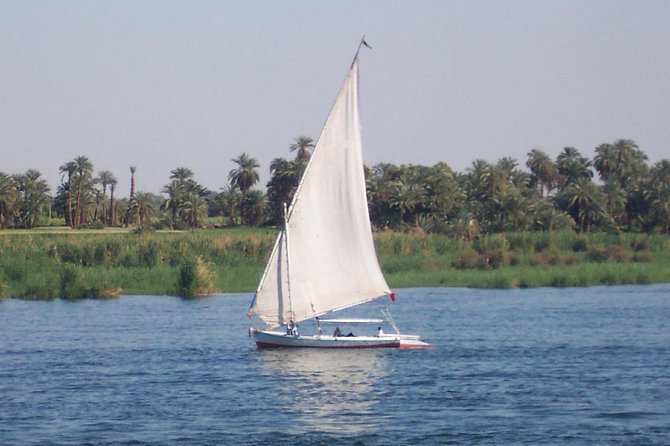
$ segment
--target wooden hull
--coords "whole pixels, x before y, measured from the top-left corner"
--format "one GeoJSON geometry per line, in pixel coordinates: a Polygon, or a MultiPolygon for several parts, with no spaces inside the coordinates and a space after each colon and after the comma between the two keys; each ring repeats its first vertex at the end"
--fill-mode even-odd
{"type": "Polygon", "coordinates": [[[258,348],[322,348],[345,349],[382,348],[423,348],[432,347],[430,344],[420,341],[418,336],[406,335],[359,336],[347,337],[349,336],[335,337],[326,335],[316,336],[295,336],[277,332],[255,330],[251,332],[258,348]]]}

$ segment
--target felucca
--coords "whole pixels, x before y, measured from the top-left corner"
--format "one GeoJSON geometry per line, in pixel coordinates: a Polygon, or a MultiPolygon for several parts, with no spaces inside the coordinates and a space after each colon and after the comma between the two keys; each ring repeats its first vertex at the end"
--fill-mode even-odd
{"type": "Polygon", "coordinates": [[[388,311],[384,310],[385,319],[395,332],[386,334],[382,330],[365,336],[347,336],[323,334],[321,324],[382,323],[382,319],[321,319],[325,314],[358,305],[385,296],[395,299],[381,271],[374,247],[366,194],[359,116],[359,62],[357,52],[349,72],[329,115],[291,203],[284,213],[284,225],[277,238],[267,265],[248,312],[250,319],[255,315],[267,325],[264,329],[250,328],[250,333],[259,347],[366,348],[414,348],[431,347],[417,336],[401,334],[388,311]],[[297,323],[313,318],[316,322],[315,334],[309,335],[299,333],[297,323]],[[282,331],[272,330],[284,326],[282,331]]]}

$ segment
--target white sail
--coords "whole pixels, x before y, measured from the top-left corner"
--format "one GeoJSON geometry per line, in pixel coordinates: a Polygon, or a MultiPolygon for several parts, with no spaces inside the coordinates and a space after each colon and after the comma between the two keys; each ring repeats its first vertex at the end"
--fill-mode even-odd
{"type": "Polygon", "coordinates": [[[253,311],[269,326],[283,325],[290,320],[299,321],[331,311],[365,302],[390,292],[379,266],[374,247],[368,212],[360,130],[358,92],[358,60],[353,65],[326,122],[289,211],[287,228],[288,238],[284,231],[280,234],[259,287],[253,311]],[[290,303],[288,285],[289,265],[290,269],[290,303]]]}

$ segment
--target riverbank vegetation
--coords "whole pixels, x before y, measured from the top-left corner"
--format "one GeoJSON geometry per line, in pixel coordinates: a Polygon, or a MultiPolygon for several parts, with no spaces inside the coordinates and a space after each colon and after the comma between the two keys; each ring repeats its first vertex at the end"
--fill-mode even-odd
{"type": "MultiPolygon", "coordinates": [[[[256,287],[275,239],[276,229],[239,228],[192,231],[107,232],[103,231],[38,232],[28,231],[0,234],[0,295],[34,299],[110,298],[121,294],[165,294],[193,297],[218,291],[229,292],[252,291],[256,287]]],[[[553,232],[532,232],[480,235],[472,242],[436,234],[421,234],[384,231],[375,234],[375,242],[384,273],[392,287],[436,286],[459,286],[497,288],[634,284],[670,282],[670,237],[665,235],[629,234],[578,234],[571,230],[553,232]]]]}
{"type": "MultiPolygon", "coordinates": [[[[370,216],[382,267],[392,287],[441,285],[479,287],[579,286],[601,284],[670,282],[669,254],[670,214],[670,161],[666,159],[650,164],[645,153],[632,141],[623,139],[597,146],[592,159],[567,146],[553,159],[540,149],[531,149],[523,166],[506,156],[493,163],[476,159],[465,172],[455,172],[443,161],[432,166],[380,164],[365,169],[370,216]]],[[[289,147],[295,159],[276,158],[270,165],[271,177],[264,191],[257,189],[259,163],[245,152],[233,160],[237,167],[229,172],[224,186],[216,193],[199,184],[191,170],[182,166],[172,170],[159,195],[135,190],[137,168],[131,165],[130,197],[119,199],[115,174],[104,169],[95,176],[92,162],[82,155],[57,167],[63,178],[54,196],[38,170],[30,169],[21,174],[0,173],[0,295],[30,298],[62,298],[110,297],[123,293],[175,294],[190,297],[221,291],[250,291],[256,286],[283,216],[283,204],[290,202],[315,146],[311,138],[301,135],[289,147]]]]}

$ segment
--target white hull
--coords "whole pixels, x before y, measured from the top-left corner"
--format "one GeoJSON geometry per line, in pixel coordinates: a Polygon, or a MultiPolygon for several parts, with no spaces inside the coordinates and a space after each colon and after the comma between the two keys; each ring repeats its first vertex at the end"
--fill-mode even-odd
{"type": "Polygon", "coordinates": [[[347,336],[335,337],[327,335],[315,336],[303,336],[305,335],[295,336],[277,332],[255,330],[251,332],[258,348],[328,348],[349,349],[372,348],[423,348],[432,347],[432,345],[419,340],[419,336],[411,335],[399,335],[387,334],[379,336],[347,336]]]}

